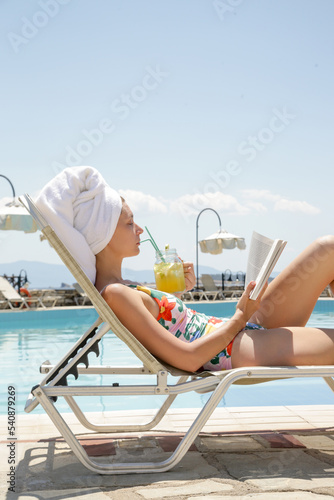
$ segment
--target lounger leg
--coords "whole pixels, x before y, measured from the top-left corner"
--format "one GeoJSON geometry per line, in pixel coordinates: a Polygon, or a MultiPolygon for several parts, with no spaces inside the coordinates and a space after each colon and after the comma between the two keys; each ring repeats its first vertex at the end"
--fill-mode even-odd
{"type": "MultiPolygon", "coordinates": [[[[98,432],[139,432],[153,429],[162,419],[176,398],[177,394],[173,395],[169,395],[155,415],[151,421],[141,425],[114,425],[94,424],[88,420],[72,396],[64,396],[64,398],[71,409],[78,419],[81,424],[88,429],[98,432]]],[[[181,376],[176,384],[185,383],[189,376],[181,376]]]]}
{"type": "Polygon", "coordinates": [[[86,466],[88,469],[101,474],[115,474],[138,473],[161,472],[169,470],[178,464],[182,459],[223,396],[226,392],[228,388],[238,377],[228,375],[219,384],[207,402],[174,452],[167,460],[156,463],[152,462],[135,464],[136,463],[119,463],[115,464],[105,463],[98,463],[90,459],[82,446],[79,442],[52,402],[44,392],[43,387],[36,388],[33,392],[34,395],[49,416],[58,430],[82,464],[86,466]]]}
{"type": "Polygon", "coordinates": [[[314,370],[310,367],[287,367],[283,368],[263,367],[247,367],[233,370],[224,377],[218,384],[211,396],[195,419],[193,423],[176,449],[170,457],[164,461],[156,463],[141,463],[137,464],[131,463],[98,463],[90,459],[85,451],[71,430],[44,391],[43,387],[38,387],[32,392],[38,401],[43,407],[57,428],[77,457],[88,469],[101,474],[115,474],[138,473],[161,472],[167,471],[179,463],[184,456],[228,389],[233,383],[242,378],[262,379],[287,378],[291,376],[321,376],[327,381],[326,379],[332,378],[332,367],[318,367],[314,370]]]}
{"type": "Polygon", "coordinates": [[[324,377],[325,382],[326,382],[332,391],[334,392],[334,379],[330,377],[324,377]]]}
{"type": "Polygon", "coordinates": [[[175,453],[165,461],[156,463],[152,462],[138,463],[99,463],[91,459],[86,452],[63,418],[54,405],[44,392],[41,386],[34,391],[34,395],[42,406],[56,427],[80,462],[91,471],[101,474],[116,474],[139,473],[164,472],[175,466],[182,458],[192,443],[188,441],[182,446],[182,453],[178,452],[176,459],[174,458],[175,453]]]}
{"type": "Polygon", "coordinates": [[[26,306],[29,310],[29,307],[27,303],[26,305],[24,298],[22,298],[22,301],[21,301],[19,306],[15,306],[11,303],[13,302],[9,300],[8,303],[10,307],[10,309],[15,310],[19,310],[23,308],[23,306],[26,306]]]}

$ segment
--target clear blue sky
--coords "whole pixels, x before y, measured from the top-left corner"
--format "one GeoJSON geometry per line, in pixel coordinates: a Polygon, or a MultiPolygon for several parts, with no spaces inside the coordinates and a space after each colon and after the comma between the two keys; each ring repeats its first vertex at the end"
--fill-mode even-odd
{"type": "MultiPolygon", "coordinates": [[[[119,0],[38,0],[7,2],[0,4],[1,52],[1,173],[11,179],[18,194],[25,192],[36,193],[59,169],[71,165],[91,165],[99,169],[111,186],[123,192],[141,225],[147,225],[159,243],[176,247],[182,258],[195,260],[195,220],[202,207],[211,207],[218,211],[224,228],[246,238],[248,245],[253,229],[268,236],[286,238],[289,243],[277,267],[278,271],[307,244],[317,236],[333,232],[333,103],[334,3],[330,0],[252,0],[182,0],[155,1],[119,0]]],[[[13,262],[20,259],[59,262],[50,247],[35,236],[3,231],[0,235],[0,262],[13,262]]],[[[200,263],[221,269],[246,269],[247,251],[232,250],[217,256],[200,255],[200,263]]],[[[218,229],[218,218],[208,210],[200,216],[199,235],[202,239],[218,229]]],[[[126,261],[125,267],[141,269],[153,266],[153,250],[146,243],[139,258],[126,261]]],[[[0,197],[10,195],[9,185],[0,178],[0,197]]]]}

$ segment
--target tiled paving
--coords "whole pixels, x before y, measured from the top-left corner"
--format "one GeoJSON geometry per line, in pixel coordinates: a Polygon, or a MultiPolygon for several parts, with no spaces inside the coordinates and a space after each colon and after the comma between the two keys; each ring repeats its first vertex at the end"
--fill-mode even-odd
{"type": "MultiPolygon", "coordinates": [[[[7,486],[9,467],[5,417],[0,417],[2,437],[0,498],[25,500],[42,499],[145,500],[155,499],[224,500],[238,499],[250,500],[327,500],[334,497],[334,405],[318,406],[253,407],[237,408],[217,408],[202,432],[181,462],[168,472],[124,475],[99,475],[91,472],[81,465],[45,414],[19,415],[17,425],[15,493],[9,492],[7,486]]],[[[69,414],[62,414],[80,439],[88,454],[98,461],[107,455],[110,460],[152,461],[166,459],[177,445],[192,421],[197,410],[187,409],[175,409],[168,414],[153,432],[128,434],[90,434],[69,414]]],[[[148,420],[152,411],[139,410],[134,413],[128,412],[118,412],[89,415],[98,423],[106,422],[112,416],[114,423],[128,421],[132,418],[148,420]]]]}

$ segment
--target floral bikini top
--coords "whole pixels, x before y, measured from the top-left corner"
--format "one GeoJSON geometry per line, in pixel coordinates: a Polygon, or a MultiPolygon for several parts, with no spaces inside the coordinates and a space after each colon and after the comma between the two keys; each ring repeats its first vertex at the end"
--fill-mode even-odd
{"type": "MultiPolygon", "coordinates": [[[[130,287],[148,294],[156,301],[159,307],[159,313],[157,320],[163,327],[176,337],[186,342],[191,342],[204,335],[208,334],[227,321],[229,318],[218,318],[197,312],[189,308],[178,298],[171,294],[146,287],[138,285],[127,285],[130,287]]],[[[231,369],[231,343],[230,345],[218,354],[210,361],[203,366],[203,369],[214,371],[227,369],[231,369]]]]}

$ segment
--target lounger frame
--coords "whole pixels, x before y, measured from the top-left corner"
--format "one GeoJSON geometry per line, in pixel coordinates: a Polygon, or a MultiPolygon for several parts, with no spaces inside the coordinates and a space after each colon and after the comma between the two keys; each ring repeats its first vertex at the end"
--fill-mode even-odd
{"type": "Polygon", "coordinates": [[[81,463],[90,470],[100,474],[118,474],[160,472],[167,471],[179,463],[231,385],[238,383],[259,383],[275,379],[299,377],[322,377],[334,393],[334,366],[264,367],[248,367],[219,372],[190,373],[168,366],[152,356],[121,323],[81,269],[54,231],[47,223],[29,196],[25,195],[21,201],[26,207],[34,218],[44,234],[90,299],[99,316],[95,322],[82,336],[61,360],[54,365],[44,361],[40,371],[46,375],[40,383],[32,389],[26,404],[25,411],[30,413],[38,404],[42,406],[81,463]],[[140,432],[152,430],[161,420],[177,396],[191,391],[212,393],[176,449],[167,459],[160,462],[120,463],[112,462],[109,456],[107,461],[94,460],[89,456],[56,407],[53,399],[63,397],[81,424],[91,431],[107,433],[140,432]],[[97,424],[88,419],[75,400],[75,396],[120,396],[139,395],[145,397],[158,395],[166,395],[166,399],[151,421],[144,424],[133,423],[129,425],[97,424]],[[103,336],[110,331],[117,335],[135,354],[141,362],[142,366],[129,367],[119,366],[89,366],[89,356],[93,351],[98,357],[99,353],[98,345],[103,336]],[[72,377],[79,378],[81,374],[87,375],[91,374],[128,375],[131,380],[131,384],[91,385],[70,385],[72,377]],[[154,382],[150,385],[140,383],[140,375],[151,375],[154,382]],[[175,384],[170,382],[170,377],[179,377],[175,384]]]}

